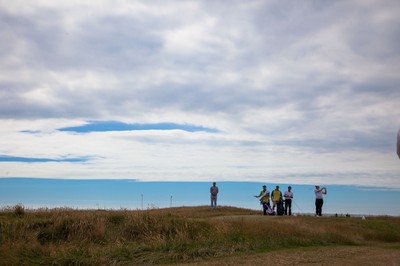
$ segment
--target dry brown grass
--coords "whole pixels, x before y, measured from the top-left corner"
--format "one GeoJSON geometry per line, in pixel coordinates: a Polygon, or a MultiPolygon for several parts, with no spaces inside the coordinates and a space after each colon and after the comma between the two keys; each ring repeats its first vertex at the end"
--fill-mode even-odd
{"type": "Polygon", "coordinates": [[[251,254],[309,247],[319,248],[324,247],[376,245],[388,244],[399,245],[400,241],[400,217],[368,217],[366,221],[359,218],[341,218],[327,217],[319,218],[307,216],[288,217],[264,216],[255,211],[230,207],[223,207],[213,210],[205,206],[136,211],[120,210],[89,210],[55,209],[27,210],[9,207],[0,213],[0,265],[44,264],[67,265],[116,265],[151,264],[181,262],[193,262],[234,256],[239,258],[244,254],[251,254]]]}
{"type": "Polygon", "coordinates": [[[349,265],[376,266],[376,265],[395,266],[400,265],[400,246],[396,245],[376,245],[374,246],[338,246],[316,247],[311,247],[273,251],[247,255],[232,256],[193,263],[187,263],[177,264],[181,266],[189,265],[194,266],[201,266],[243,265],[317,265],[338,265],[336,266],[349,265]]]}

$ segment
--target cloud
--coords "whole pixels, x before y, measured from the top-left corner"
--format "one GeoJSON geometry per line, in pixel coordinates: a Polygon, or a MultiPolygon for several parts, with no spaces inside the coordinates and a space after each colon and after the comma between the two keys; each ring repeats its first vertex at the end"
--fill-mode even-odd
{"type": "Polygon", "coordinates": [[[35,162],[36,169],[21,161],[1,162],[10,174],[42,177],[59,175],[66,178],[125,177],[140,179],[200,180],[215,176],[228,180],[257,180],[262,176],[289,176],[292,182],[314,182],[318,178],[334,183],[363,182],[374,185],[373,176],[381,180],[387,175],[386,186],[400,186],[394,177],[399,175],[398,160],[395,153],[395,136],[399,126],[400,108],[398,38],[400,34],[399,5],[398,1],[376,1],[306,2],[286,3],[253,0],[244,2],[155,1],[150,3],[139,1],[42,1],[18,1],[0,5],[0,54],[2,58],[0,65],[0,154],[13,158],[89,158],[88,162],[35,162]],[[61,170],[56,167],[61,163],[66,166],[61,170]]]}

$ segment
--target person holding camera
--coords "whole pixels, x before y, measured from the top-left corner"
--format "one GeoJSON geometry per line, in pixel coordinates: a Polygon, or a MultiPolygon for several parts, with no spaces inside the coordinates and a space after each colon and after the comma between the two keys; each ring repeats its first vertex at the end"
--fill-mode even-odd
{"type": "Polygon", "coordinates": [[[316,216],[322,216],[323,196],[327,194],[327,191],[325,187],[320,188],[319,184],[318,186],[317,184],[315,187],[315,195],[316,199],[315,200],[316,212],[316,216]]]}

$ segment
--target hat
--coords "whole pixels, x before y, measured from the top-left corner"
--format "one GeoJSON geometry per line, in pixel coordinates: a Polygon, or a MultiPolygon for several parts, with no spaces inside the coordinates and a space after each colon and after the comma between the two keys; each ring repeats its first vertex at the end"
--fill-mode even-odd
{"type": "Polygon", "coordinates": [[[266,185],[263,185],[263,187],[266,187],[266,185]]]}

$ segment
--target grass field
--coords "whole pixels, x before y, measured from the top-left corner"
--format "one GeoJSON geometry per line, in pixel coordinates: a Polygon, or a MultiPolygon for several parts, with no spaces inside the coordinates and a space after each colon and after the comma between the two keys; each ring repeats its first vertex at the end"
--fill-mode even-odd
{"type": "Polygon", "coordinates": [[[368,217],[364,220],[360,218],[299,216],[294,217],[264,216],[256,211],[231,207],[223,207],[213,210],[205,206],[142,210],[100,210],[50,209],[27,210],[22,206],[2,208],[0,215],[0,265],[131,265],[154,264],[185,264],[192,263],[202,265],[217,263],[234,265],[236,261],[249,262],[248,255],[253,259],[289,252],[289,254],[317,250],[339,250],[344,247],[364,253],[362,248],[379,247],[394,253],[393,263],[400,262],[400,217],[368,217]]]}

